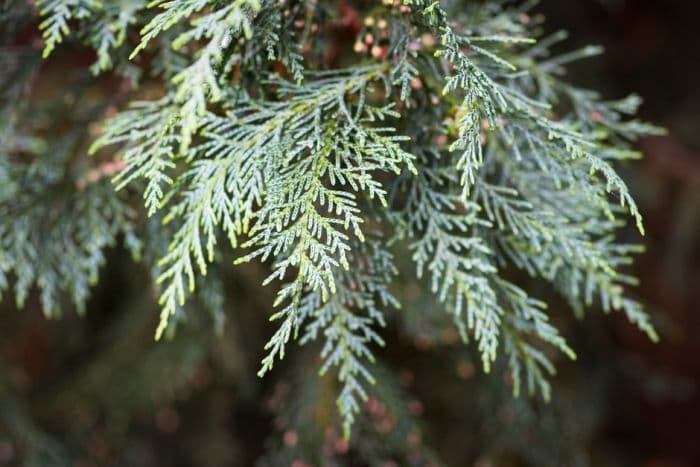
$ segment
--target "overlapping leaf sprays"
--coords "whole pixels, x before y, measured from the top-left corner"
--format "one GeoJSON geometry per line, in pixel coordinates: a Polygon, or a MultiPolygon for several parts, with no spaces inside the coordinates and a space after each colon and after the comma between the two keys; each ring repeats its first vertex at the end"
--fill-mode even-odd
{"type": "MultiPolygon", "coordinates": [[[[578,312],[599,302],[605,310],[621,310],[654,340],[657,336],[639,304],[625,295],[624,286],[635,282],[619,270],[637,247],[614,242],[622,211],[628,211],[642,232],[641,216],[625,184],[611,165],[637,155],[628,149],[636,136],[657,130],[632,119],[638,99],[607,102],[562,80],[562,65],[593,53],[593,48],[551,58],[548,48],[563,36],[539,37],[537,20],[527,14],[532,5],[508,6],[502,2],[385,2],[368,5],[363,27],[359,10],[332,2],[172,0],[146,4],[138,0],[114,4],[54,0],[40,2],[47,55],[70,32],[98,51],[94,74],[113,68],[148,87],[162,79],[162,97],[133,103],[107,122],[92,151],[114,152],[127,166],[115,179],[117,188],[141,189],[149,222],[157,223],[168,243],[145,257],[161,257],[153,266],[162,309],[157,338],[178,319],[212,263],[221,261],[219,244],[225,240],[240,252],[236,262],[261,261],[271,266],[266,283],[279,287],[272,319],[279,325],[269,342],[259,375],[264,375],[284,353],[288,341],[324,339],[322,372],[336,367],[340,384],[338,403],[347,435],[372,380],[373,347],[383,343],[379,329],[402,300],[389,292],[396,270],[391,253],[410,251],[418,277],[426,276],[436,298],[453,318],[463,340],[474,339],[486,372],[503,352],[518,392],[524,379],[529,390],[550,397],[547,376],[555,370],[542,341],[573,358],[574,354],[550,321],[546,306],[503,272],[514,267],[550,283],[578,312]],[[352,50],[335,50],[334,33],[351,30],[359,45],[352,50]],[[128,45],[128,28],[142,26],[140,43],[128,45]],[[149,73],[133,73],[135,64],[149,73]]],[[[20,269],[23,258],[13,258],[5,269],[20,269]]],[[[13,229],[3,229],[4,245],[12,243],[13,229]]],[[[67,280],[59,272],[52,281],[67,280]]]]}

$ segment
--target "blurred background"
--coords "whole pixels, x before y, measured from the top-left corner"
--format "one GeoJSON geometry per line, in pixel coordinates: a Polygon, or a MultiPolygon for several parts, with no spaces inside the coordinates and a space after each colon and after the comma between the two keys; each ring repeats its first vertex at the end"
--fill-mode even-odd
{"type": "Polygon", "coordinates": [[[658,345],[648,345],[638,336],[617,335],[615,341],[619,359],[625,360],[625,376],[615,383],[613,402],[602,436],[617,445],[644,452],[649,466],[700,466],[700,386],[700,340],[695,337],[700,328],[700,177],[700,54],[695,37],[700,11],[700,2],[677,0],[637,0],[563,1],[549,0],[541,3],[551,25],[571,30],[571,40],[577,43],[600,43],[606,47],[606,54],[573,71],[571,75],[612,96],[635,92],[644,97],[641,117],[668,128],[669,136],[648,138],[639,144],[646,158],[627,171],[643,211],[648,232],[644,240],[647,251],[636,264],[636,273],[643,283],[638,291],[662,328],[663,342],[658,345]]]}
{"type": "MultiPolygon", "coordinates": [[[[572,67],[570,77],[575,83],[600,90],[609,99],[635,92],[644,97],[641,118],[667,128],[670,134],[640,141],[646,159],[623,168],[646,220],[646,250],[634,267],[643,284],[635,292],[646,303],[663,337],[660,344],[651,344],[621,317],[590,313],[583,323],[565,324],[565,333],[577,350],[579,362],[560,361],[552,404],[511,399],[510,390],[498,376],[483,376],[471,351],[456,344],[454,334],[434,336],[421,333],[421,293],[412,282],[402,285],[414,298],[405,329],[389,328],[386,338],[393,344],[380,355],[384,362],[399,372],[384,396],[407,406],[411,420],[394,420],[386,414],[392,410],[372,398],[364,411],[357,445],[349,446],[331,429],[318,427],[308,414],[335,410],[326,392],[307,383],[317,370],[294,362],[309,361],[305,350],[297,350],[271,376],[261,380],[254,377],[262,346],[271,330],[264,318],[273,298],[259,291],[264,271],[254,266],[222,271],[219,276],[227,294],[228,319],[223,325],[206,313],[194,314],[171,341],[155,345],[152,338],[157,316],[146,270],[136,273],[125,251],[112,250],[84,318],[67,312],[61,320],[46,321],[35,299],[19,311],[6,299],[0,306],[0,466],[29,465],[141,465],[145,466],[196,465],[307,465],[296,456],[309,446],[321,446],[317,458],[337,460],[336,465],[367,465],[359,459],[377,458],[376,466],[437,465],[436,458],[451,466],[583,466],[700,467],[700,316],[697,312],[700,295],[700,59],[698,33],[700,2],[683,0],[543,0],[537,10],[548,18],[547,28],[571,31],[566,47],[602,44],[607,54],[572,67]],[[393,444],[410,448],[392,457],[393,444]]],[[[628,240],[640,241],[631,229],[628,240]]]]}

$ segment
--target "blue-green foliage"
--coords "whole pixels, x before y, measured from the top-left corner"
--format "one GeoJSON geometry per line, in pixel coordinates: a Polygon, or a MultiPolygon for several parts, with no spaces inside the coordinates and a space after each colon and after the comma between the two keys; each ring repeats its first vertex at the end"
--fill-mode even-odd
{"type": "Polygon", "coordinates": [[[106,122],[91,152],[117,155],[126,166],[114,179],[118,195],[100,180],[52,199],[53,210],[25,185],[49,190],[66,174],[52,169],[57,160],[44,153],[28,164],[14,162],[12,154],[31,150],[3,148],[0,224],[2,286],[9,287],[5,273],[14,272],[18,301],[23,301],[32,283],[38,283],[46,313],[58,311],[59,293],[66,290],[77,304],[83,303],[103,261],[103,249],[122,233],[132,240],[132,210],[125,200],[137,190],[143,192],[146,222],[156,223],[168,245],[153,268],[162,312],[155,337],[159,338],[207,276],[211,263],[221,261],[224,241],[236,250],[236,263],[259,261],[270,266],[265,283],[279,287],[271,320],[280,323],[268,343],[259,374],[264,376],[283,355],[289,341],[323,340],[321,374],[336,368],[340,387],[337,402],[347,436],[372,382],[373,348],[385,344],[379,333],[388,316],[402,319],[389,282],[397,271],[391,252],[408,255],[467,343],[473,339],[487,373],[502,353],[508,363],[516,395],[522,386],[549,399],[553,361],[544,343],[575,359],[574,352],[551,323],[546,303],[531,296],[511,271],[517,269],[550,284],[579,314],[592,305],[622,312],[653,339],[657,336],[642,306],[624,293],[636,281],[621,271],[639,247],[616,243],[615,234],[628,212],[643,233],[641,215],[614,164],[639,156],[629,148],[636,137],[659,130],[631,119],[640,103],[636,97],[610,102],[563,80],[565,64],[598,53],[596,47],[552,57],[548,49],[566,36],[539,37],[537,21],[527,15],[530,4],[507,6],[506,2],[460,2],[404,1],[402,5],[375,6],[367,13],[382,19],[381,32],[373,18],[358,35],[357,54],[376,36],[387,42],[362,58],[341,51],[343,67],[330,67],[335,59],[318,51],[332,50],[333,2],[173,0],[101,2],[82,0],[39,0],[46,57],[70,34],[97,51],[93,74],[116,68],[147,89],[156,85],[161,91],[156,100],[146,91],[106,122]],[[129,33],[140,29],[141,41],[127,45],[129,33]],[[151,64],[149,73],[134,72],[151,64]]]}

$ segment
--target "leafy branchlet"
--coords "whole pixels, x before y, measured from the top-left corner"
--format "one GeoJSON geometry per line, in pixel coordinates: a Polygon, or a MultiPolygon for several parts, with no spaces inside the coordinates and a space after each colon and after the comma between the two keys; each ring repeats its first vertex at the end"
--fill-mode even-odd
{"type": "MultiPolygon", "coordinates": [[[[550,284],[579,314],[592,305],[622,312],[653,339],[658,337],[640,304],[626,295],[626,287],[636,282],[622,270],[639,247],[616,243],[615,234],[627,211],[643,233],[641,215],[614,164],[639,156],[629,148],[638,136],[659,131],[631,118],[640,103],[636,97],[610,102],[563,80],[564,65],[599,52],[593,47],[554,57],[548,50],[566,36],[538,37],[538,27],[525,20],[530,3],[476,2],[453,8],[432,0],[405,0],[401,6],[375,6],[372,12],[385,18],[376,36],[366,27],[357,40],[355,53],[369,52],[363,62],[333,48],[333,31],[350,27],[334,15],[332,2],[168,0],[103,3],[92,0],[38,0],[47,57],[61,41],[74,37],[97,51],[93,74],[114,69],[136,81],[163,89],[162,98],[136,101],[107,121],[92,152],[116,154],[126,166],[114,179],[119,196],[100,184],[71,197],[48,219],[41,210],[12,215],[16,197],[31,205],[31,196],[8,184],[0,200],[1,287],[9,286],[5,273],[15,273],[17,298],[22,301],[33,282],[39,283],[47,314],[56,310],[60,290],[83,303],[103,257],[102,252],[121,233],[134,240],[128,194],[142,192],[148,221],[167,245],[149,252],[160,295],[161,319],[155,336],[159,339],[174,318],[187,313],[185,306],[211,265],[223,256],[222,242],[238,250],[236,263],[259,261],[270,265],[266,284],[279,285],[272,319],[280,324],[268,343],[259,374],[264,376],[283,355],[289,341],[323,340],[321,374],[336,368],[340,387],[337,402],[347,437],[372,381],[373,347],[384,343],[378,332],[399,302],[388,291],[396,269],[424,278],[466,342],[474,340],[487,373],[503,352],[518,395],[522,385],[548,399],[554,364],[547,345],[574,359],[575,355],[553,324],[545,302],[530,296],[515,270],[550,284]],[[50,254],[38,259],[42,241],[61,243],[68,242],[65,262],[50,254]],[[40,222],[49,222],[46,238],[32,234],[40,222]],[[131,30],[141,32],[140,40],[128,45],[131,30]]],[[[40,153],[45,150],[28,144],[4,151],[0,176],[9,181],[42,173],[10,162],[10,152],[40,153]]],[[[45,179],[47,187],[63,186],[66,174],[45,179]]],[[[9,129],[15,118],[0,119],[9,129]]]]}

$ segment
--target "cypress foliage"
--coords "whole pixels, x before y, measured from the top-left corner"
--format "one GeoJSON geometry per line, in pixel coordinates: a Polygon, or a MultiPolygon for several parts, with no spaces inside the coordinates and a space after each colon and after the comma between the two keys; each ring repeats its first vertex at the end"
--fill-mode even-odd
{"type": "MultiPolygon", "coordinates": [[[[496,367],[510,376],[515,397],[523,391],[550,400],[555,350],[574,360],[577,356],[552,321],[554,313],[529,285],[528,275],[563,297],[579,317],[591,307],[620,312],[654,341],[658,337],[642,306],[627,293],[636,280],[623,271],[641,247],[618,242],[616,233],[629,219],[643,235],[642,217],[616,166],[640,156],[631,148],[637,137],[661,131],[635,119],[639,97],[608,101],[567,81],[565,66],[600,53],[596,46],[555,54],[566,34],[543,35],[542,19],[531,12],[535,2],[465,1],[342,2],[277,0],[122,0],[38,0],[34,3],[6,1],[0,18],[8,45],[20,25],[38,23],[44,47],[7,46],[1,48],[0,159],[0,284],[22,306],[35,286],[47,317],[58,316],[69,301],[82,311],[105,261],[105,251],[120,241],[150,271],[161,312],[154,338],[172,337],[187,318],[208,308],[217,319],[237,320],[235,313],[227,313],[219,271],[254,261],[268,270],[262,285],[277,295],[269,315],[273,328],[257,375],[265,377],[295,344],[320,342],[320,374],[333,373],[337,411],[345,438],[362,437],[366,426],[356,423],[363,404],[403,398],[390,370],[374,359],[380,346],[393,346],[383,331],[388,322],[410,328],[412,317],[403,311],[402,279],[417,277],[439,305],[421,310],[440,332],[447,316],[463,341],[477,350],[485,373],[496,367]],[[42,80],[42,61],[71,54],[94,56],[89,78],[75,84],[75,113],[55,119],[56,98],[35,95],[30,88],[42,80]]],[[[282,466],[284,455],[272,449],[264,462],[282,466]]],[[[371,448],[361,443],[368,458],[393,445],[371,448]]],[[[298,386],[321,385],[320,380],[303,377],[298,386]]],[[[398,421],[410,428],[410,417],[398,421]]]]}

